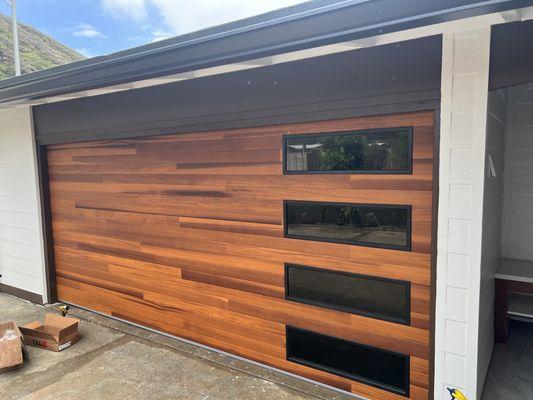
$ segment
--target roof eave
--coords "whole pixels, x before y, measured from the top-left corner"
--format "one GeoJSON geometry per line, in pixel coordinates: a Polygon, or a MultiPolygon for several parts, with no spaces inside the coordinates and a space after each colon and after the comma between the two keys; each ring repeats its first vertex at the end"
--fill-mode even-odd
{"type": "Polygon", "coordinates": [[[179,37],[102,57],[82,61],[10,79],[0,82],[0,103],[43,98],[131,82],[233,63],[347,41],[360,39],[469,17],[521,8],[533,5],[533,0],[455,1],[461,4],[450,8],[450,0],[435,0],[431,2],[411,2],[411,9],[403,4],[399,8],[397,0],[351,0],[345,1],[319,0],[255,17],[185,35],[179,37]]]}

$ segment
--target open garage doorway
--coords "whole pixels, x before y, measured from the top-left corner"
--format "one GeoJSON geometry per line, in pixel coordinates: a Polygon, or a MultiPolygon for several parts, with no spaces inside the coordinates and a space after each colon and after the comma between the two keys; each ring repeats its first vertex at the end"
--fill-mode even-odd
{"type": "Polygon", "coordinates": [[[530,374],[533,369],[533,159],[533,105],[532,44],[533,24],[528,22],[505,25],[493,29],[491,56],[491,89],[488,100],[483,218],[479,357],[480,363],[479,378],[481,386],[487,372],[482,399],[533,399],[533,381],[530,374]]]}

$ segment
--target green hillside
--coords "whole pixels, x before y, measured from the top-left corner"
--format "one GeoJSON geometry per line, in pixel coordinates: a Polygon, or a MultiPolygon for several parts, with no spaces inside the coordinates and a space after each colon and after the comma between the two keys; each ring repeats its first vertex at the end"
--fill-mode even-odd
{"type": "MultiPolygon", "coordinates": [[[[48,36],[38,31],[30,26],[19,23],[19,43],[21,58],[21,67],[22,73],[26,73],[44,69],[59,65],[65,64],[86,58],[77,52],[65,46],[48,36]]],[[[4,79],[14,75],[14,63],[12,43],[12,34],[11,19],[1,14],[0,15],[0,79],[4,79]]]]}

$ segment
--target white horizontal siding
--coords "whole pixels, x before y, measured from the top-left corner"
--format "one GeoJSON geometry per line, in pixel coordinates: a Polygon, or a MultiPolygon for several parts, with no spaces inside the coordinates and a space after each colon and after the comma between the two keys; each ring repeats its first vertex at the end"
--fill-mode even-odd
{"type": "Polygon", "coordinates": [[[33,215],[37,215],[35,207],[35,199],[27,196],[15,195],[8,195],[0,195],[0,211],[14,212],[23,213],[32,213],[33,215]]]}
{"type": "Polygon", "coordinates": [[[2,273],[2,283],[8,285],[12,287],[18,287],[33,293],[41,294],[42,290],[43,283],[42,278],[36,278],[33,276],[26,275],[13,271],[7,270],[2,273]],[[20,283],[23,282],[23,284],[20,283]]]}
{"type": "MultiPolygon", "coordinates": [[[[28,277],[35,277],[35,270],[40,268],[40,263],[37,261],[10,255],[6,254],[0,254],[0,264],[5,266],[5,271],[9,271],[9,273],[5,274],[4,277],[8,276],[14,273],[28,277]]],[[[3,283],[7,282],[2,281],[3,283]]]]}
{"type": "Polygon", "coordinates": [[[43,295],[45,294],[44,265],[44,259],[38,187],[38,182],[31,119],[31,112],[28,106],[0,111],[0,275],[0,283],[43,295]]]}
{"type": "Polygon", "coordinates": [[[34,222],[37,217],[37,213],[20,212],[4,211],[0,210],[0,223],[5,226],[8,226],[24,228],[35,229],[34,222]]]}
{"type": "Polygon", "coordinates": [[[15,226],[6,225],[2,224],[0,227],[0,240],[29,245],[33,247],[38,247],[40,241],[38,230],[31,228],[15,226]]]}

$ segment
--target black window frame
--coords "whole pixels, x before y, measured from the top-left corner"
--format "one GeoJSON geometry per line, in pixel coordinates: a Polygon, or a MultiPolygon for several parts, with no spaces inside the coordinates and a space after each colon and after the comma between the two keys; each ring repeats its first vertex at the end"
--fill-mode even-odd
{"type": "Polygon", "coordinates": [[[284,263],[284,280],[285,288],[284,299],[287,301],[330,309],[371,318],[410,326],[411,320],[411,282],[402,280],[348,272],[309,266],[292,263],[284,263]],[[288,271],[290,267],[335,274],[372,280],[399,284],[405,287],[406,291],[406,319],[396,318],[377,313],[363,311],[346,306],[296,297],[290,295],[289,284],[289,276],[288,271]]]}
{"type": "Polygon", "coordinates": [[[410,355],[400,353],[363,344],[349,340],[304,329],[290,325],[286,325],[286,359],[297,364],[312,368],[345,378],[397,394],[407,397],[410,397],[410,355]],[[319,364],[296,357],[290,355],[290,346],[291,342],[290,337],[290,330],[294,330],[315,335],[324,337],[336,341],[352,343],[356,345],[367,349],[374,350],[403,358],[405,365],[405,378],[406,386],[405,391],[395,387],[356,375],[323,365],[319,364]]]}
{"type": "Polygon", "coordinates": [[[284,237],[294,239],[321,242],[343,244],[365,247],[379,248],[384,249],[404,251],[410,252],[412,249],[412,205],[380,204],[358,203],[328,202],[293,200],[283,200],[283,213],[284,237]],[[288,204],[311,204],[331,206],[339,206],[343,207],[347,206],[354,207],[390,208],[393,207],[399,209],[403,209],[407,211],[407,219],[406,244],[405,246],[386,244],[367,242],[360,242],[338,239],[332,239],[299,235],[289,234],[288,231],[289,227],[288,222],[288,204]]]}
{"type": "Polygon", "coordinates": [[[373,175],[377,174],[394,175],[411,175],[413,174],[414,132],[413,126],[399,126],[401,127],[385,128],[364,129],[328,132],[319,132],[300,134],[293,134],[289,133],[282,135],[282,153],[283,175],[322,174],[354,174],[373,175]],[[408,130],[408,168],[405,170],[341,170],[319,171],[298,171],[288,170],[287,165],[287,140],[294,137],[303,138],[311,138],[319,136],[333,136],[342,135],[347,136],[359,133],[378,133],[392,131],[396,131],[399,130],[408,130]]]}

